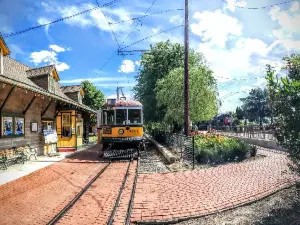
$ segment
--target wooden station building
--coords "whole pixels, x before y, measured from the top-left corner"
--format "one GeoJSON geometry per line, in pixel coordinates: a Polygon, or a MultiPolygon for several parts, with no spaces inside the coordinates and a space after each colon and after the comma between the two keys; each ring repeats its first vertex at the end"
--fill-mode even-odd
{"type": "Polygon", "coordinates": [[[88,138],[88,134],[85,134],[84,126],[88,126],[89,117],[97,113],[93,110],[81,103],[84,96],[84,91],[79,85],[71,86],[61,86],[59,83],[60,78],[54,65],[37,68],[32,68],[17,61],[9,56],[10,51],[3,38],[0,35],[0,149],[23,146],[27,144],[37,148],[39,155],[43,155],[45,151],[45,132],[49,132],[54,131],[57,135],[58,140],[56,145],[57,151],[75,151],[83,145],[84,141],[84,136],[88,138]]]}

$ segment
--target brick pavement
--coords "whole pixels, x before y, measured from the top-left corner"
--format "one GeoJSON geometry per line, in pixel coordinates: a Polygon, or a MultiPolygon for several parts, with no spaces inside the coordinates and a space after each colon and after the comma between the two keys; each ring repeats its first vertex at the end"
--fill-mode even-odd
{"type": "Polygon", "coordinates": [[[124,225],[124,223],[126,220],[127,213],[132,193],[133,186],[136,172],[137,164],[137,163],[135,160],[129,171],[129,175],[127,179],[125,187],[121,197],[121,200],[116,213],[113,224],[116,225],[124,225]]]}
{"type": "MultiPolygon", "coordinates": [[[[103,172],[92,185],[80,198],[74,205],[61,219],[58,224],[100,224],[106,224],[111,214],[120,190],[123,181],[128,167],[129,162],[114,162],[103,172]]],[[[127,193],[125,188],[124,196],[121,200],[120,205],[116,214],[115,219],[116,219],[114,224],[124,224],[125,218],[126,217],[129,200],[127,200],[127,193]]],[[[135,172],[136,166],[136,161],[130,167],[130,175],[128,181],[130,183],[135,172]]]]}
{"type": "Polygon", "coordinates": [[[98,172],[107,164],[103,163],[99,163],[96,150],[99,146],[95,146],[86,151],[81,152],[78,154],[54,164],[34,172],[28,175],[6,184],[0,186],[0,225],[9,224],[20,224],[24,225],[29,224],[45,224],[61,210],[95,175],[98,172]]]}
{"type": "Polygon", "coordinates": [[[134,201],[134,205],[133,212],[131,216],[131,222],[167,221],[205,215],[228,209],[260,199],[294,183],[296,179],[293,175],[283,174],[282,171],[287,170],[287,160],[286,155],[282,154],[268,152],[260,150],[260,153],[267,155],[267,157],[252,161],[241,163],[231,164],[207,169],[173,173],[151,174],[139,174],[134,201]]]}

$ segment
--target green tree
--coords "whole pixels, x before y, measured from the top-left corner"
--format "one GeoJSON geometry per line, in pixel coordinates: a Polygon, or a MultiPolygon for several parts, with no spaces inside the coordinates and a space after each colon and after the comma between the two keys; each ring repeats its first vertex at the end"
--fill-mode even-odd
{"type": "Polygon", "coordinates": [[[255,121],[259,121],[260,125],[262,126],[264,118],[269,115],[269,110],[267,100],[267,90],[265,89],[257,88],[251,90],[246,98],[242,98],[240,99],[243,103],[243,104],[242,108],[245,113],[245,117],[251,122],[255,121]]]}
{"type": "MultiPolygon", "coordinates": [[[[99,90],[98,90],[96,86],[91,83],[90,81],[86,80],[81,83],[81,86],[84,91],[84,93],[83,104],[95,110],[99,110],[104,103],[105,102],[105,98],[103,93],[99,90]]],[[[88,129],[90,124],[96,124],[97,122],[97,118],[94,116],[89,115],[85,115],[85,118],[86,132],[89,133],[88,129]]]]}
{"type": "MultiPolygon", "coordinates": [[[[150,47],[150,51],[142,55],[141,66],[139,74],[136,78],[138,84],[134,87],[135,97],[136,99],[143,103],[144,109],[144,118],[146,122],[154,121],[161,121],[165,116],[166,108],[158,106],[156,97],[155,88],[158,80],[168,75],[173,69],[183,67],[184,63],[184,46],[177,44],[173,44],[169,41],[164,42],[160,42],[150,47]]],[[[190,53],[190,57],[189,61],[191,65],[196,64],[201,61],[202,55],[198,54],[191,50],[190,53]]]]}
{"type": "Polygon", "coordinates": [[[86,80],[81,83],[81,86],[84,91],[84,93],[83,104],[95,110],[99,110],[102,105],[103,105],[105,100],[104,95],[101,91],[97,89],[97,87],[87,80],[86,80]]]}
{"type": "Polygon", "coordinates": [[[274,70],[267,66],[267,76],[266,76],[268,87],[269,92],[272,96],[274,113],[276,117],[276,135],[279,142],[289,153],[290,158],[294,164],[290,166],[293,171],[300,174],[300,93],[300,54],[293,54],[283,58],[286,64],[285,68],[288,72],[287,76],[283,77],[278,81],[274,74],[275,74],[274,70]]]}
{"type": "Polygon", "coordinates": [[[239,120],[243,120],[245,116],[245,112],[244,111],[241,107],[237,107],[236,110],[235,114],[237,119],[239,120]]]}
{"type": "MultiPolygon", "coordinates": [[[[190,66],[190,71],[189,76],[190,82],[189,97],[190,119],[193,121],[203,121],[211,119],[217,112],[216,86],[216,82],[213,76],[213,72],[206,66],[202,60],[196,66],[195,64],[190,66]]],[[[173,70],[166,76],[158,81],[156,89],[157,93],[157,101],[159,106],[165,107],[166,113],[164,118],[167,123],[172,124],[183,124],[184,120],[184,72],[184,68],[180,67],[173,70]]]]}

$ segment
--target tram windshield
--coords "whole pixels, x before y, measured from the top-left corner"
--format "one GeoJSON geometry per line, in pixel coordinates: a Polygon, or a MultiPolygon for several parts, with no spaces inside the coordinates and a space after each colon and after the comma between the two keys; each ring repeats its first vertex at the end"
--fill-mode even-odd
{"type": "Polygon", "coordinates": [[[138,124],[142,124],[142,110],[140,109],[128,109],[124,108],[126,109],[107,110],[103,110],[103,125],[123,125],[138,124]]]}
{"type": "Polygon", "coordinates": [[[131,124],[141,124],[142,122],[141,114],[141,110],[139,109],[128,109],[128,123],[131,124]]]}
{"type": "Polygon", "coordinates": [[[116,109],[116,125],[118,125],[122,124],[124,125],[128,123],[126,123],[127,115],[127,109],[116,109]]]}

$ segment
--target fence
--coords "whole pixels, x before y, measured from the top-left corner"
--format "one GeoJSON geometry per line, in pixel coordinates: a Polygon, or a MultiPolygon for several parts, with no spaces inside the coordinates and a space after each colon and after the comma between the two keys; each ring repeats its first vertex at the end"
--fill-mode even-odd
{"type": "Polygon", "coordinates": [[[213,130],[214,128],[217,132],[221,133],[225,133],[230,136],[241,137],[255,139],[261,139],[273,141],[276,141],[275,132],[275,128],[271,126],[247,126],[241,127],[237,126],[233,127],[228,126],[224,126],[222,127],[212,127],[213,130]]]}
{"type": "Polygon", "coordinates": [[[190,165],[192,165],[193,170],[195,166],[195,141],[193,136],[186,136],[182,134],[178,134],[176,133],[172,134],[167,132],[158,132],[160,133],[156,133],[152,134],[153,138],[160,143],[166,146],[174,153],[179,156],[181,160],[190,165]]]}

